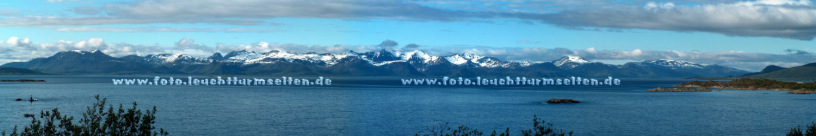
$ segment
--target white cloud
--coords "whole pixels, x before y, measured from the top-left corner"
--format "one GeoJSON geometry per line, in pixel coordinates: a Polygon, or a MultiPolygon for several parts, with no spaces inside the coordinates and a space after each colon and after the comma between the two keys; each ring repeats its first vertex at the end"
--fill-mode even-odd
{"type": "Polygon", "coordinates": [[[593,53],[597,53],[597,51],[594,47],[590,47],[590,48],[585,49],[586,52],[593,53]]]}
{"type": "Polygon", "coordinates": [[[754,2],[744,2],[742,3],[749,4],[757,4],[776,5],[811,5],[812,3],[808,0],[758,0],[754,2]]]}
{"type": "Polygon", "coordinates": [[[11,37],[7,39],[5,43],[8,45],[15,46],[27,46],[32,42],[27,38],[23,38],[21,39],[17,37],[11,37]]]}
{"type": "Polygon", "coordinates": [[[626,29],[630,28],[637,29],[651,29],[658,30],[711,32],[734,36],[753,36],[786,38],[802,40],[812,40],[816,34],[816,7],[809,0],[761,0],[716,4],[707,4],[690,6],[686,5],[678,6],[672,3],[662,3],[648,2],[643,8],[623,7],[602,8],[569,10],[554,14],[536,15],[530,15],[530,18],[536,18],[544,22],[570,28],[593,27],[601,27],[626,29]]]}
{"type": "Polygon", "coordinates": [[[292,53],[305,53],[309,52],[324,53],[342,53],[351,50],[357,52],[365,52],[377,50],[383,48],[378,45],[341,45],[327,46],[313,45],[287,44],[283,44],[271,42],[258,42],[253,44],[227,45],[218,45],[215,49],[219,52],[225,53],[233,51],[243,50],[259,52],[268,52],[274,50],[281,50],[292,53]]]}
{"type": "Polygon", "coordinates": [[[0,8],[0,15],[14,15],[20,13],[20,10],[19,9],[11,8],[0,8]]]}
{"type": "MultiPolygon", "coordinates": [[[[257,25],[266,23],[267,19],[292,17],[293,18],[329,18],[352,19],[378,19],[401,20],[421,20],[452,21],[465,20],[469,17],[487,17],[496,15],[477,14],[430,7],[407,1],[357,0],[334,0],[314,1],[292,0],[244,0],[240,1],[206,0],[187,1],[173,0],[153,0],[149,1],[132,1],[108,3],[101,7],[77,7],[71,11],[77,14],[86,16],[67,17],[55,16],[20,16],[0,19],[0,26],[60,26],[83,25],[128,24],[175,23],[214,23],[238,25],[257,25]]],[[[134,31],[132,30],[119,30],[123,31],[134,31]]],[[[93,28],[99,30],[104,28],[93,28]]]]}
{"type": "Polygon", "coordinates": [[[786,38],[802,40],[812,40],[816,34],[816,7],[810,0],[762,0],[752,1],[730,0],[681,0],[669,2],[652,2],[648,0],[630,0],[626,2],[600,0],[488,1],[466,2],[451,0],[397,1],[365,0],[329,0],[323,1],[301,0],[250,0],[234,1],[212,0],[181,1],[177,0],[151,0],[149,1],[132,1],[108,3],[100,7],[80,6],[70,10],[79,15],[70,17],[33,15],[0,18],[0,26],[56,26],[57,31],[151,32],[273,32],[278,30],[225,28],[219,29],[195,28],[127,28],[105,27],[70,27],[77,26],[118,24],[193,23],[210,23],[236,25],[258,25],[267,24],[270,19],[283,18],[319,18],[360,20],[375,19],[419,21],[456,21],[489,22],[484,19],[504,18],[519,19],[523,22],[538,21],[577,30],[600,30],[604,28],[614,31],[622,29],[646,29],[691,32],[709,32],[735,36],[753,36],[786,38]]]}
{"type": "Polygon", "coordinates": [[[669,9],[674,7],[674,3],[668,2],[670,3],[664,3],[660,4],[653,2],[649,2],[643,7],[648,10],[655,9],[669,9]]]}
{"type": "Polygon", "coordinates": [[[0,45],[0,63],[4,64],[10,62],[14,62],[27,61],[35,58],[51,56],[60,51],[79,50],[83,50],[87,51],[94,50],[99,50],[112,56],[120,56],[136,54],[156,54],[166,52],[165,48],[158,46],[151,46],[124,44],[126,43],[109,45],[101,38],[89,38],[88,40],[74,41],[58,40],[60,41],[53,42],[33,43],[27,38],[10,37],[4,44],[0,45]]]}
{"type": "Polygon", "coordinates": [[[57,31],[66,32],[277,32],[282,30],[258,29],[231,28],[170,28],[166,27],[150,28],[135,28],[113,27],[62,27],[54,29],[57,31]]]}
{"type": "Polygon", "coordinates": [[[47,2],[52,3],[60,3],[64,1],[62,0],[46,0],[47,2]]]}

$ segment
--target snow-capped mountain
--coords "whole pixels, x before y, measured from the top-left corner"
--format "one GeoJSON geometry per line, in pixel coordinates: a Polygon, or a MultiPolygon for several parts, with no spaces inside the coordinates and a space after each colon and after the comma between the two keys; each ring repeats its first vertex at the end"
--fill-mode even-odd
{"type": "Polygon", "coordinates": [[[397,54],[401,59],[406,61],[410,63],[417,63],[434,64],[438,63],[441,58],[440,56],[433,56],[426,53],[425,51],[421,50],[416,50],[412,51],[403,53],[399,53],[397,54]]]}
{"type": "Polygon", "coordinates": [[[362,76],[607,76],[630,77],[679,77],[740,75],[748,72],[729,67],[717,65],[702,65],[684,61],[664,60],[649,60],[641,62],[632,62],[622,65],[614,65],[588,61],[578,56],[566,56],[560,59],[547,62],[508,61],[493,57],[459,53],[446,56],[438,56],[432,55],[422,50],[403,51],[397,50],[381,50],[370,52],[359,53],[352,51],[337,54],[323,53],[292,53],[280,50],[261,52],[241,50],[230,52],[225,55],[217,53],[207,57],[196,57],[183,54],[159,54],[142,56],[132,55],[117,58],[108,56],[100,51],[71,51],[61,52],[47,58],[39,58],[26,62],[19,62],[9,63],[2,66],[32,69],[50,73],[95,74],[197,74],[216,75],[220,74],[243,75],[331,75],[362,76]]]}
{"type": "MultiPolygon", "coordinates": [[[[396,55],[393,51],[389,51],[384,49],[381,50],[372,52],[368,52],[360,54],[354,53],[355,56],[360,56],[362,59],[369,60],[373,63],[381,63],[385,62],[390,61],[402,60],[401,57],[396,55]]],[[[351,53],[347,53],[349,54],[353,53],[352,51],[351,53]]]]}
{"type": "Polygon", "coordinates": [[[643,61],[642,64],[652,65],[661,66],[673,69],[701,69],[705,66],[698,64],[694,63],[685,61],[680,61],[665,59],[662,59],[658,60],[651,60],[643,61]]]}
{"type": "Polygon", "coordinates": [[[443,57],[453,64],[461,66],[481,67],[490,68],[497,68],[524,67],[531,65],[532,63],[528,61],[506,61],[493,57],[489,57],[481,56],[473,54],[466,54],[460,53],[447,56],[443,57]]]}
{"type": "Polygon", "coordinates": [[[566,56],[552,62],[554,65],[562,68],[574,68],[578,66],[583,64],[590,63],[590,61],[586,60],[581,57],[577,56],[566,56]]]}
{"type": "Polygon", "coordinates": [[[155,63],[181,63],[196,64],[200,64],[211,63],[212,61],[213,60],[195,57],[177,53],[175,54],[166,54],[148,55],[142,58],[142,62],[155,63]]]}
{"type": "Polygon", "coordinates": [[[704,76],[738,76],[746,73],[748,71],[741,70],[734,68],[725,66],[717,65],[704,65],[686,61],[673,60],[665,59],[661,59],[657,60],[647,60],[640,62],[630,62],[618,67],[624,71],[634,71],[650,73],[661,73],[669,75],[678,76],[691,75],[704,76]]]}
{"type": "MultiPolygon", "coordinates": [[[[83,51],[84,50],[69,50],[71,51],[66,51],[64,52],[69,52],[76,53],[82,55],[93,53],[97,53],[97,52],[101,53],[101,51],[99,50],[83,51]]],[[[61,53],[63,53],[62,51],[61,53]]]]}
{"type": "MultiPolygon", "coordinates": [[[[316,64],[323,64],[324,66],[328,66],[336,64],[339,60],[350,56],[351,55],[339,54],[341,55],[329,54],[318,54],[313,52],[301,54],[289,53],[284,51],[278,50],[273,50],[269,52],[262,53],[258,53],[254,51],[249,51],[244,50],[238,51],[231,52],[222,58],[220,61],[224,62],[244,64],[260,64],[277,63],[286,62],[290,63],[297,62],[308,62],[316,64]]],[[[219,54],[215,54],[209,58],[218,58],[219,54]]]]}
{"type": "Polygon", "coordinates": [[[479,59],[483,57],[472,54],[464,54],[458,53],[460,54],[456,54],[449,56],[445,57],[445,59],[452,63],[456,65],[463,65],[469,62],[477,62],[478,60],[479,59]]]}

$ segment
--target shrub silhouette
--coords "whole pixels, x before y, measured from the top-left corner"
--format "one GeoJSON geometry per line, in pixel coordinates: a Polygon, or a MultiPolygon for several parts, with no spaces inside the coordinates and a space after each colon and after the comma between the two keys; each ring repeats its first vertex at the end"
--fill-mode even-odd
{"type": "MultiPolygon", "coordinates": [[[[138,105],[134,102],[132,108],[124,109],[122,103],[115,111],[113,105],[109,105],[109,108],[105,108],[107,98],[100,99],[98,94],[94,99],[98,100],[91,106],[87,107],[87,111],[82,116],[78,123],[73,122],[74,117],[61,114],[57,108],[50,111],[41,111],[39,117],[32,116],[31,124],[25,127],[22,132],[18,132],[16,124],[13,130],[9,135],[12,136],[70,136],[74,135],[83,136],[96,136],[100,135],[121,136],[147,136],[166,135],[170,134],[159,127],[159,131],[153,131],[154,129],[156,107],[154,105],[152,110],[147,110],[143,112],[135,107],[138,105]]],[[[6,131],[2,131],[2,135],[6,136],[6,131]]]]}
{"type": "MultiPolygon", "coordinates": [[[[428,132],[423,133],[425,134],[417,133],[414,135],[419,136],[481,136],[485,133],[476,129],[472,129],[464,125],[460,125],[459,127],[455,128],[450,128],[449,123],[445,123],[445,124],[435,127],[427,129],[428,132]]],[[[567,135],[571,136],[573,133],[572,131],[566,132],[562,129],[558,129],[554,128],[552,124],[540,119],[534,115],[533,124],[533,128],[526,130],[521,130],[521,134],[524,136],[563,136],[567,135]]],[[[509,128],[506,128],[504,132],[497,133],[494,129],[490,135],[491,136],[509,136],[510,134],[509,128]]]]}
{"type": "Polygon", "coordinates": [[[788,132],[786,136],[816,136],[816,122],[812,122],[811,124],[806,126],[806,129],[803,134],[803,132],[799,127],[791,128],[789,132],[788,132]]]}

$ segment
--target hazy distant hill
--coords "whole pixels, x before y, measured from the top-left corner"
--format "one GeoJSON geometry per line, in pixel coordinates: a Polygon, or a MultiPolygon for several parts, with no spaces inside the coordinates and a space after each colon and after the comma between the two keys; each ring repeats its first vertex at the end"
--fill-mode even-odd
{"type": "Polygon", "coordinates": [[[467,77],[480,76],[487,77],[494,76],[560,77],[569,76],[598,77],[612,76],[619,77],[692,77],[735,76],[742,75],[749,72],[729,67],[717,65],[702,65],[689,62],[672,60],[649,60],[641,62],[632,62],[621,65],[615,65],[589,61],[577,56],[566,56],[558,60],[537,62],[519,61],[508,61],[488,56],[482,56],[471,54],[455,54],[447,56],[436,56],[430,55],[421,50],[406,51],[388,50],[383,50],[361,53],[350,51],[338,54],[296,53],[290,53],[278,50],[267,52],[242,51],[229,52],[225,55],[216,53],[208,57],[195,57],[182,54],[157,54],[142,56],[131,55],[117,58],[109,56],[99,51],[65,51],[46,58],[39,58],[26,62],[15,62],[2,65],[8,67],[25,68],[50,73],[73,74],[165,74],[206,75],[251,75],[322,76],[410,76],[419,77],[462,76],[467,77]]]}
{"type": "Polygon", "coordinates": [[[43,75],[44,73],[27,69],[18,68],[8,67],[0,67],[0,75],[43,75]]]}
{"type": "Polygon", "coordinates": [[[748,76],[761,74],[773,72],[780,70],[786,69],[786,68],[774,65],[771,65],[767,66],[760,71],[761,72],[749,73],[742,76],[748,76]]]}
{"type": "Polygon", "coordinates": [[[65,52],[60,52],[48,58],[38,58],[25,62],[15,62],[4,64],[3,67],[12,67],[29,69],[48,73],[67,74],[129,74],[152,73],[170,73],[156,69],[152,69],[150,65],[146,65],[139,63],[129,62],[122,59],[109,56],[99,51],[94,51],[90,52],[86,51],[67,51],[65,52]]]}
{"type": "Polygon", "coordinates": [[[801,66],[794,67],[788,68],[784,68],[772,65],[767,67],[760,72],[745,75],[745,77],[756,78],[763,78],[780,79],[803,80],[811,80],[816,79],[816,63],[812,63],[801,66]]]}

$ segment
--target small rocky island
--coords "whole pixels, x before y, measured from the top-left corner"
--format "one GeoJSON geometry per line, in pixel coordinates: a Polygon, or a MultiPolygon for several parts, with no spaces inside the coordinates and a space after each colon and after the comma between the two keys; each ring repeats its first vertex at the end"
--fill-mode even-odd
{"type": "Polygon", "coordinates": [[[569,103],[579,103],[581,102],[576,100],[570,99],[561,99],[553,98],[549,100],[544,103],[554,104],[569,103]]]}
{"type": "MultiPolygon", "coordinates": [[[[38,101],[38,99],[34,99],[32,95],[28,100],[30,102],[38,101]]],[[[23,101],[23,99],[22,98],[19,98],[15,99],[15,101],[23,101]]]]}
{"type": "Polygon", "coordinates": [[[647,90],[650,91],[679,92],[696,91],[711,91],[711,88],[720,89],[747,90],[771,90],[786,91],[790,93],[797,94],[807,94],[816,93],[816,83],[789,82],[767,79],[759,79],[741,78],[737,78],[727,82],[721,81],[693,81],[679,84],[674,86],[675,88],[662,88],[660,87],[647,90]]]}

